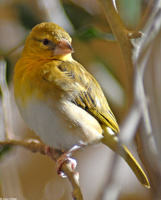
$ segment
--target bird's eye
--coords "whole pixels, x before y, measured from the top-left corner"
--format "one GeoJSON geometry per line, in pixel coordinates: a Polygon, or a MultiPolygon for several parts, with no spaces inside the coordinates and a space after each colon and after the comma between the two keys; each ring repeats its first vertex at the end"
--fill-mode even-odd
{"type": "Polygon", "coordinates": [[[46,37],[44,40],[43,38],[43,43],[44,45],[48,45],[50,42],[46,37]]]}

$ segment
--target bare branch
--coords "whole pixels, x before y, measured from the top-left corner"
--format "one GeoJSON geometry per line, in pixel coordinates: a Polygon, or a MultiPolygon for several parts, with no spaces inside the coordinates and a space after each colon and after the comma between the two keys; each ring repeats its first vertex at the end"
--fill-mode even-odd
{"type": "Polygon", "coordinates": [[[3,59],[1,60],[0,61],[0,87],[2,91],[3,111],[4,109],[4,117],[6,132],[8,134],[4,135],[6,136],[6,140],[10,139],[14,137],[14,135],[12,131],[12,117],[10,101],[10,94],[6,80],[6,63],[3,59]]]}
{"type": "MultiPolygon", "coordinates": [[[[6,132],[5,131],[6,140],[4,141],[0,141],[0,145],[3,146],[21,146],[32,151],[33,152],[39,152],[39,153],[47,155],[45,151],[45,149],[46,145],[41,142],[37,140],[30,139],[26,140],[17,140],[12,138],[14,138],[14,134],[12,130],[11,112],[10,99],[10,93],[7,85],[6,78],[6,62],[3,60],[1,60],[0,63],[0,84],[2,92],[3,100],[3,107],[5,115],[4,117],[6,132]]],[[[70,181],[73,188],[73,193],[72,191],[73,199],[76,200],[83,200],[82,194],[79,185],[79,174],[72,169],[72,164],[69,159],[68,162],[63,163],[62,168],[62,169],[70,181]]],[[[52,155],[55,161],[57,162],[57,161],[60,157],[62,154],[62,152],[58,150],[53,149],[49,148],[52,150],[52,155]]]]}
{"type": "Polygon", "coordinates": [[[131,31],[127,30],[122,21],[117,11],[116,10],[114,3],[113,5],[113,0],[99,0],[102,5],[111,28],[117,40],[123,55],[125,65],[126,77],[126,88],[129,100],[129,105],[131,104],[132,100],[132,87],[134,70],[132,58],[132,54],[133,46],[130,40],[129,41],[129,36],[131,33],[131,31]]]}
{"type": "Polygon", "coordinates": [[[146,10],[144,14],[142,19],[141,20],[139,24],[136,28],[132,33],[130,36],[131,40],[132,38],[136,38],[136,36],[140,31],[144,31],[145,27],[146,27],[150,24],[149,23],[151,24],[152,19],[155,15],[156,13],[160,8],[160,0],[150,0],[150,1],[146,10]]]}
{"type": "MultiPolygon", "coordinates": [[[[72,194],[74,200],[83,200],[83,198],[80,187],[79,182],[79,176],[78,172],[75,172],[72,168],[72,164],[69,159],[65,162],[64,162],[61,168],[64,173],[65,173],[71,183],[73,189],[72,194]]],[[[32,151],[33,152],[38,152],[45,155],[47,155],[49,154],[46,154],[45,149],[46,145],[41,142],[37,140],[32,139],[29,139],[25,140],[14,140],[0,141],[0,145],[3,146],[20,146],[32,151]]],[[[52,149],[50,147],[52,154],[52,155],[55,161],[56,161],[61,157],[62,153],[60,150],[52,149]]]]}
{"type": "MultiPolygon", "coordinates": [[[[151,150],[155,143],[151,125],[151,120],[149,114],[146,96],[145,92],[143,79],[144,77],[144,71],[148,61],[148,56],[149,58],[151,53],[149,50],[151,45],[151,41],[153,42],[154,36],[155,38],[160,28],[161,4],[161,0],[150,0],[148,6],[144,15],[140,23],[136,29],[132,32],[126,29],[118,14],[116,9],[116,5],[114,5],[113,0],[99,0],[104,10],[112,30],[119,44],[123,57],[125,65],[127,72],[127,81],[129,85],[127,92],[128,92],[128,97],[131,101],[137,104],[140,113],[136,115],[136,119],[135,124],[137,126],[142,118],[144,120],[144,124],[145,132],[143,137],[146,139],[146,143],[140,138],[139,144],[141,144],[142,149],[146,149],[147,152],[151,150]]],[[[141,157],[142,163],[148,163],[147,161],[150,157],[148,153],[147,154],[143,153],[141,157]]],[[[152,169],[147,172],[151,173],[152,169]]],[[[120,138],[124,139],[124,135],[120,138]]],[[[142,152],[139,148],[139,153],[142,152]]],[[[122,132],[125,133],[125,138],[126,136],[125,131],[122,132]]],[[[147,165],[144,166],[148,169],[147,165]]],[[[160,174],[160,171],[157,172],[160,174]]]]}

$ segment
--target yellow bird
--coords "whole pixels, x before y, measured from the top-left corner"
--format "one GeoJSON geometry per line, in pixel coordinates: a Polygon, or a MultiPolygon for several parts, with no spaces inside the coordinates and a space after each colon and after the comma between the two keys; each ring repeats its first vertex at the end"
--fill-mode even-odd
{"type": "Polygon", "coordinates": [[[88,73],[84,67],[72,58],[73,49],[71,45],[71,38],[65,30],[59,26],[53,23],[41,23],[34,27],[27,38],[25,44],[22,54],[15,67],[14,78],[14,91],[16,103],[23,118],[26,123],[41,139],[47,146],[64,151],[65,152],[60,164],[65,160],[69,158],[73,152],[88,145],[102,142],[114,151],[124,158],[124,159],[133,171],[141,184],[148,188],[150,187],[149,182],[145,174],[139,164],[125,146],[119,142],[117,134],[119,130],[118,124],[99,85],[90,73],[88,73]]]}

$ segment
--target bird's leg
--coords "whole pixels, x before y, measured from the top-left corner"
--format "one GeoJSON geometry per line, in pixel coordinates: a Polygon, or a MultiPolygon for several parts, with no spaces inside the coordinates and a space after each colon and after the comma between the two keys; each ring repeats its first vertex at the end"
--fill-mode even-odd
{"type": "Polygon", "coordinates": [[[86,144],[82,143],[74,146],[68,151],[62,154],[62,156],[57,160],[56,167],[58,175],[60,175],[60,176],[65,178],[66,176],[61,170],[61,166],[62,166],[64,162],[68,161],[71,162],[72,171],[73,169],[74,171],[77,165],[77,161],[74,159],[70,157],[74,154],[72,153],[74,153],[80,149],[86,146],[86,144]]]}
{"type": "MultiPolygon", "coordinates": [[[[56,166],[57,174],[62,177],[65,178],[66,176],[62,170],[61,172],[61,168],[63,164],[63,163],[68,161],[72,163],[71,164],[72,170],[75,170],[77,163],[75,159],[71,158],[71,157],[73,154],[74,153],[80,149],[86,146],[86,144],[82,143],[79,144],[74,146],[68,151],[64,153],[61,151],[59,151],[63,154],[57,159],[56,164],[56,166]]],[[[45,151],[48,156],[55,160],[54,156],[53,155],[50,147],[46,146],[45,151]]]]}

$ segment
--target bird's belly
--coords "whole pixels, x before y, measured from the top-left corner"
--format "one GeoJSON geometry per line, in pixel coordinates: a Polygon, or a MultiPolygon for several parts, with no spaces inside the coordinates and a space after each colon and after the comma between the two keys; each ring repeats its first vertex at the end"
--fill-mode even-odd
{"type": "Polygon", "coordinates": [[[33,99],[27,103],[25,108],[21,109],[20,105],[19,107],[20,111],[23,118],[26,123],[41,139],[44,143],[51,147],[63,150],[68,150],[77,144],[82,143],[90,144],[91,143],[97,143],[102,137],[102,130],[97,120],[85,111],[77,106],[70,102],[62,103],[60,107],[55,106],[51,106],[42,101],[38,101],[33,99]]]}

